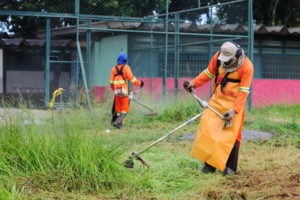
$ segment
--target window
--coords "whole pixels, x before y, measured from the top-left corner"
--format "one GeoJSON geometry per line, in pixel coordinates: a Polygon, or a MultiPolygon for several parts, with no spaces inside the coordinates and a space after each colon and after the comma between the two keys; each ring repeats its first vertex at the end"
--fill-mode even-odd
{"type": "Polygon", "coordinates": [[[5,61],[5,66],[6,70],[16,70],[21,71],[25,70],[36,71],[43,71],[44,69],[44,57],[45,59],[44,52],[41,50],[32,49],[12,48],[8,48],[4,50],[5,54],[4,63],[5,61]]]}

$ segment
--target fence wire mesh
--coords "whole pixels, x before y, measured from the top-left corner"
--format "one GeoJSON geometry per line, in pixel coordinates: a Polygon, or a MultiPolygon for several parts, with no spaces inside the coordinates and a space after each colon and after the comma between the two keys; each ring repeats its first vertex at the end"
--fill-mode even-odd
{"type": "MultiPolygon", "coordinates": [[[[185,0],[169,1],[168,11],[166,2],[161,0],[143,1],[139,0],[133,1],[126,0],[122,1],[116,0],[106,1],[102,0],[90,1],[68,0],[45,0],[26,2],[21,0],[14,3],[8,1],[0,4],[0,9],[9,11],[14,14],[0,14],[2,32],[12,37],[17,38],[43,40],[43,44],[35,48],[41,55],[40,60],[34,60],[41,63],[39,70],[45,77],[49,75],[49,83],[45,83],[48,79],[42,78],[40,82],[50,88],[42,86],[38,91],[49,90],[50,96],[56,88],[64,87],[64,102],[75,102],[79,94],[78,89],[83,87],[82,76],[76,45],[77,39],[80,44],[87,81],[90,89],[96,86],[104,87],[109,85],[109,78],[111,69],[115,64],[119,52],[123,51],[128,54],[128,63],[136,77],[153,78],[176,78],[185,78],[197,76],[202,70],[206,68],[211,58],[219,49],[222,43],[228,40],[233,40],[239,43],[247,54],[249,40],[248,33],[248,0],[242,0],[231,1],[225,0],[185,0]],[[47,40],[49,44],[49,73],[45,70],[47,65],[46,52],[47,40]],[[50,21],[50,38],[47,38],[46,16],[50,21]]],[[[28,65],[35,66],[30,64],[34,59],[28,57],[28,65]]],[[[50,98],[45,92],[47,102],[50,98]]],[[[9,83],[5,86],[9,88],[9,83]]]]}

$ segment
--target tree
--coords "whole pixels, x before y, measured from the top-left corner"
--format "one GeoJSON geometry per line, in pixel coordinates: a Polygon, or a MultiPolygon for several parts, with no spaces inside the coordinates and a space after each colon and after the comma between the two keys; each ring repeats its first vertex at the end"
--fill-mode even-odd
{"type": "Polygon", "coordinates": [[[300,1],[298,0],[254,0],[254,6],[253,4],[254,12],[254,18],[256,22],[256,24],[263,24],[269,26],[280,25],[284,25],[288,27],[292,27],[299,26],[300,24],[300,1]]]}
{"type": "MultiPolygon", "coordinates": [[[[141,17],[153,15],[154,11],[161,14],[165,12],[165,8],[166,0],[89,0],[80,0],[80,13],[83,14],[130,17],[141,17]]],[[[291,27],[300,25],[300,0],[253,0],[254,17],[256,24],[263,24],[268,26],[277,25],[284,25],[291,27]]],[[[169,0],[169,12],[171,12],[212,5],[217,5],[213,10],[215,22],[225,24],[239,23],[244,25],[248,20],[246,1],[243,5],[239,3],[222,6],[216,4],[227,2],[231,2],[233,0],[169,0]]],[[[56,13],[75,13],[75,0],[2,0],[0,3],[0,10],[22,11],[56,13]]],[[[31,38],[35,37],[33,33],[39,29],[45,29],[45,18],[40,17],[6,16],[0,15],[0,34],[3,35],[8,32],[12,32],[19,37],[31,38]]],[[[195,11],[183,13],[179,16],[183,19],[198,23],[204,24],[210,22],[210,17],[209,8],[195,11]]],[[[51,25],[55,27],[65,27],[71,25],[75,25],[75,20],[63,18],[52,20],[51,25]]]]}
{"type": "MultiPolygon", "coordinates": [[[[99,15],[114,16],[141,17],[149,15],[153,15],[153,11],[159,12],[165,8],[165,0],[137,0],[133,1],[129,0],[80,0],[80,13],[83,14],[99,15]]],[[[32,0],[31,1],[25,0],[2,0],[0,3],[0,10],[21,11],[52,13],[68,13],[73,14],[75,11],[75,0],[38,0],[40,1],[32,0]]],[[[2,27],[5,26],[2,30],[8,29],[8,32],[12,32],[19,37],[31,38],[35,36],[33,33],[39,29],[45,29],[45,18],[39,17],[7,16],[0,15],[0,20],[2,27]]],[[[75,25],[76,20],[64,19],[58,19],[52,20],[51,25],[55,27],[63,27],[71,25],[75,25]]]]}
{"type": "MultiPolygon", "coordinates": [[[[269,26],[280,25],[284,25],[288,27],[294,27],[300,25],[300,0],[253,0],[253,15],[256,24],[263,24],[269,26]]],[[[243,24],[247,23],[248,19],[248,11],[247,2],[242,3],[228,4],[225,6],[216,6],[217,10],[216,13],[218,22],[225,24],[239,23],[243,24]]],[[[209,5],[215,5],[219,3],[231,2],[233,0],[172,0],[172,1],[169,7],[171,12],[174,11],[178,11],[186,9],[196,8],[200,5],[202,7],[209,5]]],[[[200,16],[204,14],[206,15],[207,23],[209,22],[209,13],[208,9],[205,11],[203,10],[199,12],[191,12],[183,14],[180,16],[195,22],[200,16]]]]}

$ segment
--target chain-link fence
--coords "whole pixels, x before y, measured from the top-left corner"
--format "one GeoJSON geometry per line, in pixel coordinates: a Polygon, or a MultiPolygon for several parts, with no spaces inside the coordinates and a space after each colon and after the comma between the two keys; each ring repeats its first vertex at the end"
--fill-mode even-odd
{"type": "Polygon", "coordinates": [[[251,54],[251,23],[251,15],[252,9],[248,7],[252,1],[244,0],[229,1],[225,0],[205,0],[199,1],[193,0],[163,1],[159,0],[145,1],[114,0],[110,1],[99,0],[93,1],[65,0],[42,0],[29,3],[22,0],[13,3],[0,3],[0,13],[2,24],[1,28],[15,37],[32,38],[45,41],[40,47],[43,54],[43,60],[40,71],[44,72],[44,88],[46,104],[49,100],[51,94],[56,88],[64,87],[64,102],[74,102],[78,97],[78,88],[87,86],[81,81],[85,78],[90,89],[97,86],[103,87],[108,86],[111,68],[116,64],[116,60],[119,52],[123,51],[128,54],[128,61],[135,76],[150,79],[150,91],[154,88],[154,78],[163,80],[159,81],[162,93],[167,94],[167,83],[172,85],[178,90],[179,78],[196,77],[208,64],[213,55],[217,52],[224,41],[231,40],[238,42],[247,54],[251,54]],[[80,47],[81,54],[79,56],[77,47],[80,47]],[[81,69],[85,69],[84,75],[81,69]]]}

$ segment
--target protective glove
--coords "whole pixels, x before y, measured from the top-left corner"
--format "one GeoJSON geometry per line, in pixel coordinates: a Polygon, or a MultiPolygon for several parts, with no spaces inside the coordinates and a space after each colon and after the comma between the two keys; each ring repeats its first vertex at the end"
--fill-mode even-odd
{"type": "Polygon", "coordinates": [[[190,92],[191,88],[194,87],[194,83],[192,81],[188,81],[186,80],[183,84],[184,89],[189,92],[190,92]]]}
{"type": "Polygon", "coordinates": [[[224,119],[228,121],[232,120],[232,119],[236,113],[235,112],[232,108],[228,110],[224,115],[224,119]]]}
{"type": "Polygon", "coordinates": [[[144,85],[144,81],[142,79],[141,82],[140,88],[142,88],[144,85]]]}

